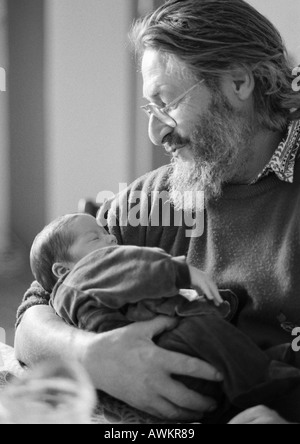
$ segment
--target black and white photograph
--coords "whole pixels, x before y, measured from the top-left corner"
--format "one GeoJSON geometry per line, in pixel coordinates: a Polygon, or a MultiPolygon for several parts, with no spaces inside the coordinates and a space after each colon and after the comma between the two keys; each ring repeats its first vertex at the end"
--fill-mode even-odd
{"type": "Polygon", "coordinates": [[[300,0],[0,0],[0,425],[100,425],[100,439],[119,439],[133,442],[163,439],[200,439],[201,425],[300,424],[300,0]]]}

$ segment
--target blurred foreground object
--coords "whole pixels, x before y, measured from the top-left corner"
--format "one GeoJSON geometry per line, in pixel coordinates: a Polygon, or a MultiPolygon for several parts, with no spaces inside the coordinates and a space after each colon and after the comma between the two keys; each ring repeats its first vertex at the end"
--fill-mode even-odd
{"type": "Polygon", "coordinates": [[[13,381],[9,387],[0,394],[0,424],[91,424],[91,417],[96,404],[96,395],[91,383],[87,375],[81,366],[75,362],[70,363],[62,362],[46,362],[31,371],[27,372],[23,379],[13,381]]]}

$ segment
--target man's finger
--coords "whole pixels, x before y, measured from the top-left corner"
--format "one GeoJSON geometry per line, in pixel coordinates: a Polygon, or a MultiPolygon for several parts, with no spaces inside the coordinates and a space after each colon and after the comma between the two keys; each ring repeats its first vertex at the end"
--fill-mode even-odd
{"type": "MultiPolygon", "coordinates": [[[[160,316],[151,321],[145,322],[143,322],[143,326],[142,331],[144,336],[147,338],[152,340],[154,337],[158,336],[164,332],[169,331],[173,329],[177,326],[178,322],[175,318],[167,317],[160,316]]],[[[141,330],[141,323],[136,323],[138,324],[134,324],[141,330]]]]}
{"type": "Polygon", "coordinates": [[[181,383],[174,380],[171,384],[170,380],[166,380],[164,387],[169,388],[166,390],[162,390],[161,395],[169,402],[176,406],[181,410],[194,414],[194,419],[199,420],[203,415],[203,413],[212,412],[217,409],[217,404],[215,400],[201,395],[189,389],[181,383]]]}
{"type": "Polygon", "coordinates": [[[157,407],[153,408],[149,405],[144,408],[145,411],[154,416],[159,418],[176,422],[181,421],[188,421],[192,422],[196,421],[200,421],[202,417],[201,413],[181,408],[173,404],[166,399],[160,398],[158,404],[157,402],[157,407]]]}
{"type": "Polygon", "coordinates": [[[183,355],[172,352],[168,352],[169,356],[167,361],[165,361],[165,369],[170,371],[171,374],[190,376],[191,377],[202,379],[209,381],[215,381],[219,382],[223,380],[222,376],[214,367],[207,363],[196,358],[193,358],[183,355]]]}

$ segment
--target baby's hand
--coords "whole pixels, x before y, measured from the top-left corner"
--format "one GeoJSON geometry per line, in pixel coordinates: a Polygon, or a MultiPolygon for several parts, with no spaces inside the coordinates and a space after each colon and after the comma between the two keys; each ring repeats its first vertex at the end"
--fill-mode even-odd
{"type": "Polygon", "coordinates": [[[192,266],[189,266],[192,286],[197,290],[200,295],[203,294],[207,297],[208,300],[214,301],[216,306],[220,306],[224,302],[222,298],[219,293],[218,289],[216,285],[209,276],[209,275],[203,272],[192,266]]]}

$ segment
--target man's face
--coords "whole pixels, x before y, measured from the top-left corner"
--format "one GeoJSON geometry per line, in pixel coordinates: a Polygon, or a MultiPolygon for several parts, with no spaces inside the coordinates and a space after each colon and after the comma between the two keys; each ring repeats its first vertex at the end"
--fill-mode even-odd
{"type": "MultiPolygon", "coordinates": [[[[211,90],[204,82],[193,90],[176,108],[171,110],[169,114],[177,124],[175,128],[167,125],[152,114],[149,124],[149,137],[154,144],[164,146],[168,153],[172,153],[173,172],[170,178],[170,188],[171,198],[176,208],[190,211],[195,210],[193,198],[182,200],[182,196],[188,191],[191,197],[197,191],[204,191],[206,201],[220,197],[225,183],[238,182],[239,174],[246,169],[247,163],[253,154],[251,148],[251,136],[254,132],[246,111],[235,108],[226,95],[219,90],[211,90]]],[[[142,70],[144,82],[144,98],[162,107],[171,102],[198,82],[192,75],[186,75],[188,71],[183,64],[180,70],[180,60],[166,62],[165,58],[158,52],[153,50],[146,50],[143,59],[142,70]]]]}

